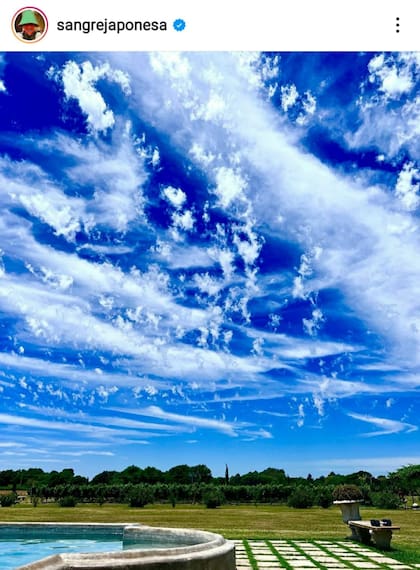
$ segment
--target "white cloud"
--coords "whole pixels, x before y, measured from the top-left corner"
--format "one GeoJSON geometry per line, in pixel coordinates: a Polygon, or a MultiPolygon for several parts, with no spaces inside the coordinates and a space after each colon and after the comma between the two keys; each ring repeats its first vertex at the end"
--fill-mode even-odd
{"type": "Polygon", "coordinates": [[[182,207],[186,200],[186,194],[179,188],[175,188],[171,186],[163,188],[163,193],[166,198],[171,204],[173,206],[178,209],[182,207]]]}
{"type": "Polygon", "coordinates": [[[187,210],[181,213],[176,211],[172,216],[172,220],[175,228],[180,229],[184,231],[192,231],[194,228],[195,220],[191,211],[187,210]]]}
{"type": "Polygon", "coordinates": [[[386,97],[397,99],[403,94],[411,90],[414,85],[414,81],[413,70],[410,68],[412,63],[416,64],[416,55],[407,58],[406,55],[396,57],[392,55],[386,57],[384,54],[377,55],[369,62],[368,67],[370,73],[369,80],[372,83],[378,83],[379,90],[384,93],[386,97]]]}
{"type": "Polygon", "coordinates": [[[408,433],[419,430],[417,426],[397,420],[392,420],[384,418],[375,417],[367,415],[354,413],[348,413],[348,415],[354,419],[371,424],[380,429],[378,430],[380,431],[368,432],[361,434],[366,437],[372,437],[382,435],[389,435],[399,433],[401,432],[408,433]]]}
{"type": "Polygon", "coordinates": [[[142,408],[137,411],[137,415],[151,417],[169,422],[178,423],[196,428],[201,428],[210,429],[222,432],[230,436],[237,436],[237,431],[243,425],[227,422],[224,420],[210,419],[202,417],[178,414],[165,411],[157,406],[150,406],[146,408],[142,408]]]}
{"type": "Polygon", "coordinates": [[[347,132],[344,136],[351,147],[361,149],[374,146],[389,159],[397,156],[400,152],[404,153],[409,152],[412,158],[417,157],[420,133],[420,96],[416,94],[417,79],[420,67],[420,57],[418,53],[412,52],[401,53],[381,54],[373,57],[368,65],[368,79],[360,85],[362,93],[358,103],[360,111],[359,113],[360,125],[355,133],[347,132]]]}
{"type": "Polygon", "coordinates": [[[225,167],[221,167],[217,169],[215,177],[216,181],[216,185],[215,192],[219,199],[222,207],[226,208],[230,206],[232,202],[239,198],[243,197],[243,192],[246,187],[246,182],[240,173],[234,171],[233,169],[225,167]]]}
{"type": "Polygon", "coordinates": [[[305,419],[305,413],[304,406],[301,402],[298,407],[298,414],[297,425],[299,428],[303,427],[305,419]]]}
{"type": "Polygon", "coordinates": [[[79,66],[75,61],[69,61],[64,65],[61,75],[65,95],[69,98],[75,98],[78,102],[81,109],[87,116],[87,121],[89,126],[93,132],[98,132],[105,131],[109,128],[114,126],[115,120],[113,112],[107,105],[103,97],[94,85],[101,79],[106,79],[118,83],[127,95],[130,90],[128,76],[120,70],[112,70],[108,64],[104,64],[94,67],[90,61],[86,61],[79,66]]]}
{"type": "Polygon", "coordinates": [[[419,193],[420,183],[414,181],[420,179],[420,171],[415,166],[413,162],[405,163],[399,174],[395,190],[396,195],[399,199],[406,210],[412,211],[418,208],[420,204],[420,195],[419,193]]]}
{"type": "Polygon", "coordinates": [[[7,190],[1,200],[3,206],[21,205],[33,216],[52,227],[56,235],[65,237],[69,241],[74,240],[75,234],[83,229],[89,230],[92,220],[86,212],[84,201],[79,198],[69,197],[48,178],[47,174],[38,167],[28,162],[16,163],[4,156],[0,161],[0,182],[7,190]],[[13,171],[18,167],[20,175],[17,179],[13,171]]]}
{"type": "Polygon", "coordinates": [[[293,106],[294,106],[298,99],[299,94],[294,83],[289,85],[285,85],[281,86],[281,105],[284,112],[286,112],[293,106]]]}

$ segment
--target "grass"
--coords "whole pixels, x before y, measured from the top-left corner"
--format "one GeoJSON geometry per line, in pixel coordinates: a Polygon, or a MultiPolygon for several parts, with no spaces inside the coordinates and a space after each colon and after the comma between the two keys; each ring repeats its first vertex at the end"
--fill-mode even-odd
{"type": "MultiPolygon", "coordinates": [[[[339,509],[335,507],[324,509],[316,507],[308,509],[294,509],[284,506],[272,505],[241,505],[237,506],[225,505],[216,509],[207,509],[202,505],[177,505],[174,509],[169,505],[149,505],[144,508],[131,508],[126,505],[108,504],[101,506],[93,504],[81,504],[73,508],[64,508],[56,504],[40,504],[35,508],[29,504],[22,504],[7,508],[1,508],[0,519],[4,522],[137,522],[153,526],[183,527],[203,529],[223,534],[226,538],[237,539],[267,539],[272,538],[313,540],[318,539],[344,539],[349,533],[342,521],[339,509]]],[[[420,563],[420,512],[408,510],[388,511],[365,507],[361,507],[362,518],[368,520],[372,518],[391,518],[394,524],[402,528],[393,535],[391,556],[405,563],[420,563]]]]}

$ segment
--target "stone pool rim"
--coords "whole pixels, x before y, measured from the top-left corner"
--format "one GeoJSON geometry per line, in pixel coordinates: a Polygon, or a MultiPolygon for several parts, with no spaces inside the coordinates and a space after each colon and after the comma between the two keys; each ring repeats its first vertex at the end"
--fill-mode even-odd
{"type": "Polygon", "coordinates": [[[105,533],[109,536],[119,535],[122,539],[133,540],[150,535],[165,536],[172,540],[178,538],[195,542],[189,545],[175,546],[171,545],[164,549],[151,548],[142,550],[133,548],[129,550],[92,553],[62,553],[54,555],[20,566],[14,570],[82,570],[92,568],[107,570],[121,569],[128,570],[157,570],[169,568],[179,570],[186,568],[190,570],[236,570],[235,560],[234,543],[225,539],[222,535],[202,530],[183,528],[153,527],[137,523],[70,523],[66,522],[56,523],[26,522],[0,522],[0,537],[5,536],[2,531],[6,531],[5,535],[15,534],[20,530],[23,536],[31,531],[53,531],[52,534],[58,534],[67,530],[69,534],[85,531],[105,533]]]}

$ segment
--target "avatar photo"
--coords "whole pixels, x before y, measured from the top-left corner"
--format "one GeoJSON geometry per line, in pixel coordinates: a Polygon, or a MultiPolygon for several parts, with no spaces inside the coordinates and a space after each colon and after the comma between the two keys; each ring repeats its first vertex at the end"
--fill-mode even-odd
{"type": "Polygon", "coordinates": [[[18,39],[28,42],[32,42],[40,40],[45,35],[47,28],[47,24],[45,16],[43,16],[41,12],[33,9],[23,9],[16,14],[13,21],[14,32],[18,39]]]}

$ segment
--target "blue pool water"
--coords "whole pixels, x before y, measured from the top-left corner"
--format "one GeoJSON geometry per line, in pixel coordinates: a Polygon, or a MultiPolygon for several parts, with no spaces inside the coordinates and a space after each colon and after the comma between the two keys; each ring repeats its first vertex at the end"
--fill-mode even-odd
{"type": "Polygon", "coordinates": [[[8,538],[4,540],[0,540],[0,566],[1,570],[13,570],[23,565],[55,554],[75,552],[89,552],[122,551],[122,541],[114,537],[108,540],[101,538],[99,540],[73,537],[59,539],[23,538],[19,539],[13,538],[8,538]]]}

